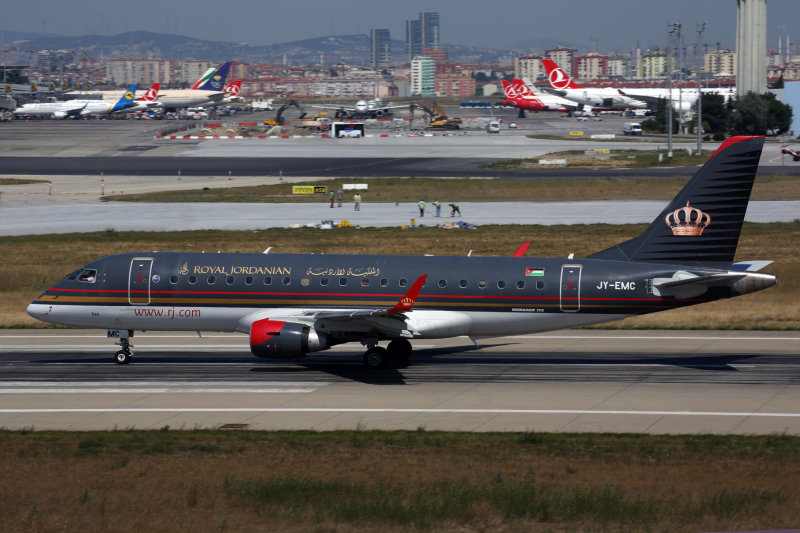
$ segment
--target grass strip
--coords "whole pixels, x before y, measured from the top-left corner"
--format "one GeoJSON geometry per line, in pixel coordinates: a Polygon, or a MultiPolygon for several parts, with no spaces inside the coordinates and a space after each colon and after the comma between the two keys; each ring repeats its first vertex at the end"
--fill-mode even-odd
{"type": "Polygon", "coordinates": [[[6,531],[114,530],[119,531],[189,530],[272,531],[338,530],[433,531],[446,529],[514,531],[529,530],[582,531],[711,531],[794,527],[800,517],[800,438],[785,435],[757,436],[434,432],[422,431],[226,431],[212,430],[164,431],[58,432],[0,431],[0,476],[0,514],[6,531]]]}
{"type": "MultiPolygon", "coordinates": [[[[624,199],[663,200],[673,197],[686,183],[687,178],[630,178],[622,176],[618,178],[592,179],[548,179],[526,180],[487,179],[381,178],[321,180],[318,184],[328,186],[327,192],[339,190],[346,183],[363,183],[368,185],[368,190],[360,191],[363,203],[382,203],[432,201],[437,199],[445,204],[451,201],[518,201],[522,200],[545,202],[556,201],[615,200],[624,199]]],[[[104,196],[103,201],[156,202],[251,202],[274,203],[329,203],[328,195],[292,194],[292,184],[285,183],[245,187],[211,188],[124,195],[104,196]]],[[[792,177],[771,176],[757,178],[752,193],[753,200],[783,200],[800,199],[800,180],[792,177]]],[[[344,202],[352,203],[353,191],[345,191],[344,202]]],[[[511,168],[524,164],[518,160],[509,164],[511,168]]],[[[502,168],[504,163],[496,163],[502,168]]]]}

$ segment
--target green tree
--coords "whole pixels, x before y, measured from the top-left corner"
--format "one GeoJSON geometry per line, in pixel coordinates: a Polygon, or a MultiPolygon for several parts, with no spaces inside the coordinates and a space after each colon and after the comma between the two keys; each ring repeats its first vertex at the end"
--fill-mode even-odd
{"type": "Polygon", "coordinates": [[[733,111],[730,116],[730,133],[733,135],[762,135],[766,134],[768,109],[767,103],[757,93],[750,91],[744,95],[738,96],[733,104],[733,111]]]}
{"type": "Polygon", "coordinates": [[[711,134],[718,133],[723,133],[727,130],[730,112],[726,106],[723,95],[711,93],[702,93],[702,112],[703,126],[705,133],[711,134]]]}
{"type": "MultiPolygon", "coordinates": [[[[655,117],[641,122],[641,126],[644,131],[654,133],[667,133],[668,111],[666,99],[660,99],[657,105],[655,117]]],[[[678,126],[677,113],[673,112],[673,134],[678,132],[678,126]]]]}
{"type": "Polygon", "coordinates": [[[766,102],[768,110],[767,128],[777,135],[778,134],[786,132],[790,130],[793,114],[792,107],[779,101],[774,93],[769,92],[759,96],[766,102]]]}

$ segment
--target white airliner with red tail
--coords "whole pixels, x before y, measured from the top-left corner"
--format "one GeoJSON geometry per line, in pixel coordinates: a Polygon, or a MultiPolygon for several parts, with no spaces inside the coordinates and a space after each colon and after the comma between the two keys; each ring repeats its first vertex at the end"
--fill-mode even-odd
{"type": "Polygon", "coordinates": [[[528,111],[532,111],[536,112],[545,111],[567,112],[576,108],[575,103],[553,95],[537,95],[533,91],[526,83],[519,79],[513,79],[512,82],[505,80],[502,81],[505,97],[505,99],[498,102],[502,105],[528,111]]]}

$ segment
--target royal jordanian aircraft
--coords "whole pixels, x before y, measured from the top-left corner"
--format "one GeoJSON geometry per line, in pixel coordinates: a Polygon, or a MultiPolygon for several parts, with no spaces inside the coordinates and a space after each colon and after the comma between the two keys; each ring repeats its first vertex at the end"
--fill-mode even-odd
{"type": "Polygon", "coordinates": [[[506,98],[498,103],[502,105],[524,110],[537,112],[544,111],[567,112],[576,109],[575,103],[553,95],[538,95],[534,93],[532,89],[521,80],[517,79],[513,79],[511,83],[506,80],[502,80],[503,89],[506,98]]]}
{"type": "Polygon", "coordinates": [[[249,334],[251,353],[262,358],[295,358],[342,343],[358,342],[367,347],[363,362],[373,368],[407,360],[413,354],[410,340],[467,336],[473,339],[539,332],[606,322],[628,317],[738,296],[771,287],[777,282],[773,275],[757,272],[772,261],[733,261],[763,143],[763,137],[734,137],[725,142],[641,235],[584,258],[523,257],[524,247],[512,257],[203,253],[142,252],[114,255],[91,261],[36,298],[28,307],[28,314],[41,321],[75,327],[107,329],[109,337],[119,339],[116,363],[129,363],[133,330],[225,331],[249,334]]]}
{"type": "Polygon", "coordinates": [[[26,104],[14,110],[14,114],[45,115],[50,115],[60,119],[70,117],[98,114],[126,113],[140,109],[134,98],[137,84],[132,84],[116,102],[100,100],[79,100],[75,99],[63,102],[33,103],[26,104]]]}
{"type": "Polygon", "coordinates": [[[541,59],[547,73],[551,88],[547,91],[582,105],[598,110],[619,110],[633,108],[647,108],[646,103],[626,95],[615,88],[587,88],[575,82],[553,61],[548,59],[541,59]]]}

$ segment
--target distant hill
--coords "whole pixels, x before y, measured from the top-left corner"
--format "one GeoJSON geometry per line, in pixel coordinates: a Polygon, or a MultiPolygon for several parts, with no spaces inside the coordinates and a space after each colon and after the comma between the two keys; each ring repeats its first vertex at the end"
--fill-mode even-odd
{"type": "MultiPolygon", "coordinates": [[[[221,62],[231,59],[253,63],[283,63],[284,59],[289,64],[330,64],[343,63],[357,65],[370,64],[370,36],[361,34],[328,36],[270,45],[256,45],[206,40],[183,36],[141,31],[129,32],[111,36],[92,35],[78,36],[46,35],[0,30],[0,35],[6,43],[19,49],[30,50],[62,49],[74,51],[78,55],[109,58],[147,58],[181,60],[205,60],[221,62]]],[[[466,63],[485,63],[502,60],[527,51],[523,49],[490,49],[444,44],[451,61],[466,63]]],[[[392,61],[399,66],[407,61],[405,41],[392,40],[392,61]]]]}

